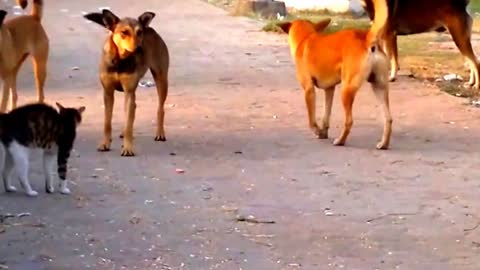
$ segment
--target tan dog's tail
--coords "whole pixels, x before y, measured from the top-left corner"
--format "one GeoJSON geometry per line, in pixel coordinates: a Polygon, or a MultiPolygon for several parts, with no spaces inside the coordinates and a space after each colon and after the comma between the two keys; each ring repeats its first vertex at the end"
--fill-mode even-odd
{"type": "Polygon", "coordinates": [[[373,22],[371,27],[368,33],[367,40],[370,46],[377,46],[379,40],[383,34],[384,30],[386,26],[389,14],[389,8],[388,10],[387,0],[370,0],[373,2],[374,14],[373,22]]]}
{"type": "MultiPolygon", "coordinates": [[[[41,20],[43,13],[43,0],[33,0],[33,7],[30,15],[39,20],[41,20]]],[[[18,5],[22,7],[22,9],[24,9],[26,8],[28,4],[28,0],[16,0],[18,5]]]]}

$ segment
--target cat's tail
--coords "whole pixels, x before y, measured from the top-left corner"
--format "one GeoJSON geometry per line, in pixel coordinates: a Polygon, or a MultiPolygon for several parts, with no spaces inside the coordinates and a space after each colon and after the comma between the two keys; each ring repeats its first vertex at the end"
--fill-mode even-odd
{"type": "MultiPolygon", "coordinates": [[[[31,12],[31,16],[32,16],[38,20],[40,21],[42,19],[43,11],[43,0],[33,0],[33,7],[31,12]]],[[[28,0],[16,0],[17,4],[18,5],[22,7],[22,9],[25,9],[26,8],[28,4],[28,0]]]]}

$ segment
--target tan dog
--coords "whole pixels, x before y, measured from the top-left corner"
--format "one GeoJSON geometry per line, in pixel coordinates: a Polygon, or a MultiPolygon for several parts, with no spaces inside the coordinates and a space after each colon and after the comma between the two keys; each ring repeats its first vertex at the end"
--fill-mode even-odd
{"type": "Polygon", "coordinates": [[[382,0],[375,0],[377,13],[376,19],[370,31],[356,30],[343,30],[333,34],[325,34],[321,32],[328,26],[330,19],[325,20],[316,24],[305,20],[298,20],[291,22],[283,23],[279,25],[283,30],[289,34],[289,42],[291,54],[296,63],[297,77],[305,92],[305,99],[308,112],[309,125],[317,137],[323,139],[328,138],[328,132],[335,86],[342,82],[341,97],[345,115],[344,127],[340,136],[334,141],[334,145],[344,145],[349,134],[353,123],[352,110],[355,95],[364,82],[368,80],[372,85],[374,93],[383,106],[384,120],[383,136],[377,145],[377,149],[388,149],[390,141],[392,120],[389,107],[388,78],[388,60],[385,54],[378,48],[377,39],[383,28],[388,15],[386,3],[382,0]],[[315,87],[325,89],[324,114],[321,127],[316,124],[316,100],[315,87]]]}
{"type": "MultiPolygon", "coordinates": [[[[11,109],[17,108],[18,96],[16,86],[16,80],[18,72],[22,64],[30,54],[33,58],[33,64],[37,90],[37,98],[38,102],[44,102],[44,86],[47,70],[47,63],[49,51],[49,39],[41,23],[43,4],[43,0],[33,0],[33,7],[30,15],[19,16],[4,22],[3,21],[7,13],[1,9],[0,14],[0,75],[4,81],[2,100],[0,104],[0,112],[6,112],[9,98],[11,91],[11,109]]],[[[17,0],[17,3],[24,9],[27,5],[27,0],[17,0]]]]}
{"type": "MultiPolygon", "coordinates": [[[[395,81],[398,69],[399,71],[397,40],[397,35],[408,35],[433,31],[440,32],[449,31],[457,47],[470,65],[470,78],[468,84],[478,90],[480,85],[479,74],[479,63],[476,57],[471,44],[471,33],[473,20],[466,9],[470,0],[383,0],[387,2],[389,10],[389,17],[385,28],[384,39],[384,49],[390,59],[391,65],[390,81],[395,81]]],[[[363,0],[363,4],[366,11],[370,18],[373,19],[376,13],[373,6],[373,0],[363,0]]]]}
{"type": "Polygon", "coordinates": [[[122,135],[124,139],[121,156],[133,156],[133,128],[136,106],[136,89],[139,82],[149,68],[156,83],[158,97],[157,126],[155,141],[165,141],[164,120],[164,104],[166,100],[168,91],[168,80],[169,54],[166,44],[157,32],[149,26],[155,14],[151,12],[145,12],[136,19],[132,18],[119,18],[110,11],[105,9],[100,13],[91,13],[84,16],[88,20],[97,23],[111,31],[104,44],[100,68],[100,78],[103,88],[105,111],[104,136],[98,147],[98,151],[109,151],[112,139],[112,117],[114,102],[114,90],[125,92],[125,102],[126,124],[122,135]]]}

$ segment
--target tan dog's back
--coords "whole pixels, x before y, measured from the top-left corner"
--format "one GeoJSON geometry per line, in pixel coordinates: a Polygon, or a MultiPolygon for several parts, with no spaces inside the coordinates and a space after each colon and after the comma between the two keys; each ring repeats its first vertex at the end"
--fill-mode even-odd
{"type": "Polygon", "coordinates": [[[15,52],[21,56],[25,54],[33,54],[40,47],[48,46],[49,41],[46,33],[39,20],[34,17],[30,16],[21,16],[9,20],[5,22],[4,27],[9,30],[15,43],[15,52]],[[32,46],[33,43],[36,46],[32,46]]]}

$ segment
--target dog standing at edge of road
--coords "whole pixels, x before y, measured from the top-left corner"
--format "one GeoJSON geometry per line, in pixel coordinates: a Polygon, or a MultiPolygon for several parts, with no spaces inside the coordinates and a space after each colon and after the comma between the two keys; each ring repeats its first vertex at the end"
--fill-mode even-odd
{"type": "MultiPolygon", "coordinates": [[[[478,89],[480,85],[479,74],[479,62],[473,50],[471,42],[471,33],[473,20],[467,10],[470,0],[386,0],[389,10],[389,16],[385,29],[383,43],[384,50],[387,54],[391,63],[390,80],[395,81],[398,69],[399,71],[397,40],[397,35],[409,35],[433,31],[440,32],[449,31],[457,47],[461,53],[466,59],[470,67],[470,77],[468,86],[478,89]]],[[[362,3],[369,17],[373,20],[376,12],[373,7],[373,0],[362,0],[362,3]]]]}
{"type": "MultiPolygon", "coordinates": [[[[32,14],[19,16],[4,22],[7,12],[0,9],[0,76],[4,81],[2,98],[0,106],[0,112],[6,112],[8,104],[8,100],[11,93],[11,109],[16,108],[18,98],[16,86],[16,82],[18,71],[25,60],[30,54],[33,58],[33,63],[37,92],[37,102],[44,102],[44,85],[47,73],[47,63],[49,52],[49,39],[41,23],[43,8],[43,0],[33,0],[32,14]]],[[[17,4],[25,9],[28,3],[27,0],[17,0],[17,4]]]]}
{"type": "Polygon", "coordinates": [[[100,66],[100,80],[103,87],[103,93],[105,109],[104,136],[98,147],[98,151],[110,151],[112,136],[112,118],[114,102],[114,94],[115,90],[125,93],[125,104],[126,124],[122,133],[123,139],[121,156],[134,156],[133,143],[133,128],[136,106],[136,90],[139,82],[149,68],[156,83],[158,98],[157,127],[155,141],[165,141],[164,120],[164,106],[168,92],[168,79],[169,57],[168,49],[165,43],[158,33],[149,26],[155,14],[151,12],[145,12],[136,19],[128,17],[121,19],[105,8],[101,13],[90,13],[83,16],[88,20],[92,21],[111,31],[104,44],[100,66]]]}
{"type": "Polygon", "coordinates": [[[305,92],[305,99],[308,112],[309,125],[318,138],[324,139],[328,138],[328,132],[335,86],[342,83],[341,98],[345,115],[344,126],[340,136],[334,141],[334,145],[344,145],[349,134],[353,123],[352,108],[356,93],[365,81],[370,82],[375,95],[382,105],[384,117],[384,124],[383,135],[376,149],[387,149],[390,143],[392,119],[389,107],[388,76],[388,59],[378,45],[378,40],[382,33],[388,17],[388,8],[384,0],[374,0],[375,8],[377,15],[370,30],[344,30],[331,34],[321,33],[330,24],[330,18],[315,24],[306,20],[296,20],[292,22],[280,23],[279,27],[289,35],[289,43],[291,54],[296,64],[297,77],[305,92]],[[316,100],[315,87],[325,89],[324,112],[321,128],[316,123],[316,100]]]}

